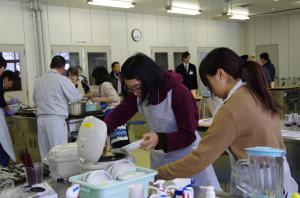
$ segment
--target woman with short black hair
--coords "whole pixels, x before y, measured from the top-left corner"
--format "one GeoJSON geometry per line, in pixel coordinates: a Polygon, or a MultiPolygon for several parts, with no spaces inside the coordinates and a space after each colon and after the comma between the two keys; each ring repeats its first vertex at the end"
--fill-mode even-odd
{"type": "MultiPolygon", "coordinates": [[[[192,151],[200,142],[200,137],[196,131],[198,120],[198,111],[196,103],[191,93],[182,83],[182,77],[178,74],[174,72],[163,72],[157,64],[150,58],[143,54],[139,53],[126,60],[121,69],[121,77],[126,86],[127,95],[122,103],[114,109],[114,110],[105,120],[110,134],[119,125],[127,122],[135,113],[140,112],[144,117],[151,130],[143,136],[144,141],[141,146],[145,149],[150,150],[150,162],[151,168],[156,169],[164,165],[183,157],[192,151]]],[[[213,169],[211,165],[200,172],[195,172],[192,177],[196,180],[195,185],[200,185],[204,186],[211,185],[220,190],[220,187],[213,169]]]]}

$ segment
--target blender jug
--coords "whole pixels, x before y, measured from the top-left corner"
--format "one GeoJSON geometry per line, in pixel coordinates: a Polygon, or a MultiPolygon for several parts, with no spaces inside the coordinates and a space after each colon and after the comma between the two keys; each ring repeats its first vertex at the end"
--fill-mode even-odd
{"type": "Polygon", "coordinates": [[[283,165],[284,161],[284,157],[287,151],[274,148],[266,147],[251,147],[245,149],[248,155],[248,160],[238,161],[237,182],[237,187],[244,192],[247,196],[257,198],[283,198],[283,179],[284,169],[283,165]],[[249,183],[246,188],[241,178],[245,178],[245,167],[249,168],[248,169],[249,183]]]}

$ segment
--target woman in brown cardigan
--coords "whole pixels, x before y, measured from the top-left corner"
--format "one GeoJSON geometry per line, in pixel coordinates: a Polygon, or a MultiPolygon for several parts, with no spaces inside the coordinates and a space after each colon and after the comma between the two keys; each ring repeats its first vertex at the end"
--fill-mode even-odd
{"type": "MultiPolygon", "coordinates": [[[[201,79],[205,86],[209,87],[213,94],[223,99],[223,104],[218,111],[215,116],[212,124],[209,128],[205,137],[201,140],[201,144],[192,152],[183,158],[167,165],[163,166],[158,169],[158,178],[169,179],[187,177],[202,170],[219,158],[223,152],[227,150],[231,154],[231,166],[235,166],[235,161],[241,159],[246,159],[247,155],[244,149],[248,147],[263,146],[285,149],[279,124],[279,106],[272,97],[267,85],[267,81],[261,66],[254,62],[250,61],[243,63],[239,56],[234,52],[227,48],[217,48],[209,53],[205,59],[201,62],[199,70],[201,79]],[[240,79],[242,68],[246,68],[247,72],[247,84],[242,83],[240,79]]],[[[290,171],[287,163],[285,163],[285,192],[291,193],[297,191],[297,185],[290,175],[290,171]],[[289,190],[287,186],[291,187],[289,190]]],[[[232,190],[236,193],[236,188],[232,190]]]]}

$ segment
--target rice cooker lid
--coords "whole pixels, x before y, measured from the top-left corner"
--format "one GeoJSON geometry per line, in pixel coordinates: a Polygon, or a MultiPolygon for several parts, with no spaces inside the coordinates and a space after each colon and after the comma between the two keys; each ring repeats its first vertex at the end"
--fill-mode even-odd
{"type": "Polygon", "coordinates": [[[62,161],[75,160],[79,159],[78,153],[77,150],[77,144],[76,142],[74,143],[70,143],[59,145],[54,147],[49,151],[48,156],[47,156],[49,160],[58,161],[62,161]]]}
{"type": "Polygon", "coordinates": [[[77,139],[78,150],[78,154],[80,158],[84,159],[85,161],[89,161],[95,163],[99,160],[101,155],[102,155],[104,147],[106,142],[107,134],[107,127],[105,123],[101,120],[98,119],[93,116],[87,116],[83,121],[80,127],[77,139]]]}

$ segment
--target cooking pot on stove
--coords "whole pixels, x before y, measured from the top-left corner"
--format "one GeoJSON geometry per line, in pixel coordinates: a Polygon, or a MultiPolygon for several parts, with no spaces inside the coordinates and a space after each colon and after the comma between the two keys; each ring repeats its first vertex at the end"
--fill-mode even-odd
{"type": "Polygon", "coordinates": [[[69,114],[75,116],[77,116],[83,114],[85,111],[85,103],[81,102],[77,102],[69,104],[69,114]]]}

